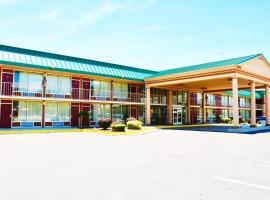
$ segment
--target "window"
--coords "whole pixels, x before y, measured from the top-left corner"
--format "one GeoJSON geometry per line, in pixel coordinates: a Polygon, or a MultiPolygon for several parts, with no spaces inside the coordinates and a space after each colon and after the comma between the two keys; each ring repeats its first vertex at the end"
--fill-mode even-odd
{"type": "Polygon", "coordinates": [[[113,83],[113,97],[115,98],[119,98],[128,99],[129,93],[129,84],[125,83],[113,83]]]}
{"type": "Polygon", "coordinates": [[[61,103],[53,102],[47,102],[45,108],[45,120],[48,121],[70,121],[70,104],[65,102],[59,102],[61,103]]]}
{"type": "Polygon", "coordinates": [[[112,116],[113,120],[126,120],[130,115],[130,107],[126,105],[113,105],[112,110],[112,116]]]}
{"type": "Polygon", "coordinates": [[[14,101],[13,104],[13,121],[41,121],[42,119],[42,102],[28,101],[14,101]]]}
{"type": "Polygon", "coordinates": [[[111,91],[111,82],[109,81],[105,81],[91,80],[91,85],[92,95],[96,97],[110,97],[111,91]]]}
{"type": "Polygon", "coordinates": [[[14,78],[14,89],[15,91],[33,93],[42,93],[42,85],[43,75],[41,74],[31,73],[25,72],[15,71],[14,78]]]}
{"type": "Polygon", "coordinates": [[[71,81],[70,77],[65,77],[50,75],[48,75],[47,78],[47,93],[52,94],[59,94],[70,95],[71,93],[71,81]]]}
{"type": "Polygon", "coordinates": [[[110,105],[108,104],[92,104],[91,107],[91,115],[90,120],[96,122],[101,118],[110,118],[110,105]]]}
{"type": "Polygon", "coordinates": [[[172,96],[173,100],[173,103],[174,105],[185,104],[187,100],[187,93],[185,92],[177,91],[173,91],[173,98],[172,96]]]}

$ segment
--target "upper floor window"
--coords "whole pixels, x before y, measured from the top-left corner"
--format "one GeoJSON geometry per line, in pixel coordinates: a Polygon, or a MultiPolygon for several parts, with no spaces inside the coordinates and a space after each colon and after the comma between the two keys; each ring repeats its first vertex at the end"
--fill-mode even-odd
{"type": "Polygon", "coordinates": [[[128,98],[129,86],[127,83],[118,83],[114,82],[113,85],[113,97],[116,98],[123,98],[127,99],[128,98]]]}
{"type": "Polygon", "coordinates": [[[110,97],[111,91],[111,82],[109,81],[103,81],[95,80],[91,80],[91,85],[92,95],[96,97],[110,97]]]}
{"type": "Polygon", "coordinates": [[[207,101],[208,105],[215,105],[215,95],[213,94],[207,94],[207,101]]]}
{"type": "Polygon", "coordinates": [[[70,95],[71,93],[71,78],[69,77],[62,76],[48,75],[47,78],[47,85],[46,92],[50,94],[61,94],[70,95]]]}
{"type": "Polygon", "coordinates": [[[43,75],[41,74],[25,72],[15,71],[14,78],[14,91],[22,92],[35,93],[41,93],[42,91],[42,85],[43,75]]]}
{"type": "Polygon", "coordinates": [[[185,92],[178,91],[174,91],[173,94],[173,104],[176,105],[181,104],[185,104],[187,100],[187,93],[185,92]]]}

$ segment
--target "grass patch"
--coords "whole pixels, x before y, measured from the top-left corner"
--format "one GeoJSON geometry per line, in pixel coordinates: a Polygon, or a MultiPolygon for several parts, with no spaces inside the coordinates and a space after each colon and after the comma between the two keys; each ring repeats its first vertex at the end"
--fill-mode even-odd
{"type": "Polygon", "coordinates": [[[157,128],[153,127],[144,127],[140,130],[134,130],[126,129],[126,131],[124,132],[113,132],[110,130],[105,130],[94,128],[89,128],[81,129],[77,128],[63,129],[28,129],[19,130],[21,129],[13,130],[15,129],[0,130],[0,135],[13,134],[40,134],[59,133],[75,132],[92,133],[104,135],[133,135],[145,133],[157,130],[157,128]]]}

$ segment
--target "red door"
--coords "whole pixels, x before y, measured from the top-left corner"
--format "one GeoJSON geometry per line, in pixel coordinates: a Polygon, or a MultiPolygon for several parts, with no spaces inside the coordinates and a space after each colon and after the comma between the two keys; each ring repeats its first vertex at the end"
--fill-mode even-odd
{"type": "Polygon", "coordinates": [[[74,80],[73,78],[72,83],[72,98],[75,99],[79,99],[80,82],[79,80],[74,80]]]}
{"type": "Polygon", "coordinates": [[[79,116],[78,118],[79,110],[79,106],[71,106],[71,126],[74,127],[78,127],[79,125],[79,116]]]}
{"type": "Polygon", "coordinates": [[[134,108],[132,105],[131,110],[130,114],[131,113],[130,115],[132,116],[130,117],[137,118],[137,107],[135,106],[134,108]]]}
{"type": "Polygon", "coordinates": [[[2,76],[2,94],[5,95],[12,95],[12,91],[13,75],[12,73],[3,73],[2,76]]]}
{"type": "Polygon", "coordinates": [[[0,128],[11,128],[11,118],[12,104],[1,104],[1,112],[0,116],[1,114],[0,124],[0,128]]]}
{"type": "Polygon", "coordinates": [[[137,92],[137,87],[133,85],[131,87],[131,92],[130,93],[131,97],[129,98],[131,98],[131,102],[137,102],[137,96],[136,98],[137,92]]]}

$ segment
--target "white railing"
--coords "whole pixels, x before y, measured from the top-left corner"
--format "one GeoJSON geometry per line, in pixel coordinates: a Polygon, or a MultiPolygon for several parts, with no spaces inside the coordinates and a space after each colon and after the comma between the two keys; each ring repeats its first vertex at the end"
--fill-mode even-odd
{"type": "Polygon", "coordinates": [[[15,96],[30,97],[34,97],[39,98],[37,97],[42,97],[42,88],[30,88],[25,85],[21,84],[6,82],[2,82],[1,85],[1,95],[4,96],[15,96]]]}
{"type": "MultiPolygon", "coordinates": [[[[145,97],[144,93],[136,93],[116,91],[102,90],[84,89],[78,88],[74,88],[67,90],[55,90],[47,88],[46,87],[45,98],[69,99],[91,100],[102,101],[119,101],[124,102],[145,103],[145,97]]],[[[4,96],[8,96],[37,97],[42,98],[44,94],[42,88],[30,88],[26,85],[14,83],[6,82],[2,82],[0,89],[0,95],[4,96]]]]}

